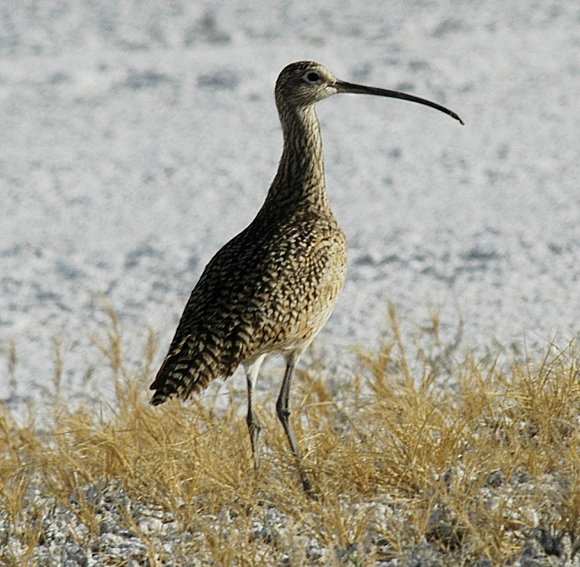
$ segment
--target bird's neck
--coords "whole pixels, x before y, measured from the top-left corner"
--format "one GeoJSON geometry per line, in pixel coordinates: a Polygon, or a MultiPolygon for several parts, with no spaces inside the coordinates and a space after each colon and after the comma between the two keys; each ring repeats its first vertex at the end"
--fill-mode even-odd
{"type": "Polygon", "coordinates": [[[284,147],[278,170],[267,197],[267,201],[274,200],[277,204],[284,203],[291,205],[330,211],[330,207],[325,187],[324,166],[322,143],[318,119],[313,105],[300,108],[280,108],[279,112],[284,134],[284,147]]]}

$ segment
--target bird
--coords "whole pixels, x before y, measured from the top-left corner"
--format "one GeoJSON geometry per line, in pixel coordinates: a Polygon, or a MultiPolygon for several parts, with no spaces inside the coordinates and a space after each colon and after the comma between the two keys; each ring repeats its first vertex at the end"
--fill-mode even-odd
{"type": "Polygon", "coordinates": [[[326,323],[332,312],[345,281],[347,266],[347,240],[331,208],[325,184],[323,149],[319,123],[315,110],[316,103],[338,93],[363,94],[402,99],[429,106],[449,115],[463,124],[462,119],[453,111],[432,101],[402,92],[356,84],[340,80],[328,68],[314,61],[299,61],[287,65],[280,73],[275,84],[275,99],[283,133],[283,151],[276,174],[262,206],[251,223],[222,247],[208,263],[189,297],[166,357],[150,387],[154,391],[150,403],[158,405],[175,396],[185,400],[193,393],[205,389],[213,379],[230,377],[239,365],[243,366],[247,381],[247,422],[255,469],[259,467],[261,425],[256,414],[253,395],[261,366],[266,356],[278,354],[285,358],[286,366],[276,406],[276,411],[297,463],[303,488],[309,494],[313,488],[310,479],[301,466],[302,456],[290,419],[289,399],[293,375],[301,356],[326,323]]]}

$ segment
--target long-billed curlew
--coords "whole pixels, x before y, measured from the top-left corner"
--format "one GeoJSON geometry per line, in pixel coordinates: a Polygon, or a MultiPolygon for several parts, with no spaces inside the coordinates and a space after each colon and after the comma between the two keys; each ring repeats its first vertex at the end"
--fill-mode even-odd
{"type": "MultiPolygon", "coordinates": [[[[305,350],[329,318],[345,280],[347,260],[347,241],[330,207],[325,186],[322,144],[315,103],[336,93],[368,94],[402,99],[427,105],[448,114],[463,124],[458,115],[441,105],[409,94],[343,82],[318,62],[294,62],[283,69],[276,82],[275,97],[284,136],[283,152],[276,175],[263,205],[250,225],[221,248],[207,265],[188,301],[167,355],[151,387],[155,392],[151,401],[156,406],[175,394],[185,399],[193,392],[203,389],[216,377],[228,378],[241,363],[246,372],[248,397],[247,422],[256,468],[259,462],[259,437],[261,426],[254,412],[253,394],[260,367],[266,355],[276,353],[286,356],[286,368],[276,406],[277,414],[284,428],[294,455],[300,464],[301,455],[289,417],[289,394],[295,366],[305,350]]],[[[303,488],[310,492],[310,481],[300,467],[303,488]]]]}

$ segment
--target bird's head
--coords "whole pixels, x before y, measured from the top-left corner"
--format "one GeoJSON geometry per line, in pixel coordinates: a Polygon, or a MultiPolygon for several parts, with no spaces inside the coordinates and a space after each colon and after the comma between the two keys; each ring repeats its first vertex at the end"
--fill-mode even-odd
{"type": "Polygon", "coordinates": [[[313,104],[338,92],[336,85],[338,81],[337,77],[326,67],[316,62],[308,61],[301,61],[287,65],[280,73],[276,83],[275,93],[278,104],[283,106],[290,105],[295,107],[308,106],[313,104]]]}
{"type": "Polygon", "coordinates": [[[363,94],[402,99],[432,107],[449,115],[463,124],[461,118],[453,111],[434,102],[409,94],[391,90],[355,84],[340,80],[328,69],[319,63],[311,61],[301,61],[287,65],[281,72],[277,79],[275,91],[278,108],[282,111],[292,108],[298,109],[311,106],[323,99],[337,93],[344,93],[363,94]]]}

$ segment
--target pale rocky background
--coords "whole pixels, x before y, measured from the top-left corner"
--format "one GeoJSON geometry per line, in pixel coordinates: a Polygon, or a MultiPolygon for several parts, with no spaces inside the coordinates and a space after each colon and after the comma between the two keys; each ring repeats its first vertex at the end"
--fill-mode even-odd
{"type": "Polygon", "coordinates": [[[290,61],[314,58],[344,79],[409,92],[444,103],[464,117],[464,128],[444,114],[402,101],[342,95],[318,105],[324,141],[328,189],[333,207],[350,241],[349,276],[335,313],[316,342],[340,366],[349,365],[350,344],[375,345],[387,326],[387,301],[395,303],[406,334],[412,338],[439,311],[443,340],[454,339],[460,312],[465,322],[460,348],[485,352],[499,343],[506,351],[542,348],[556,336],[565,343],[580,333],[580,6],[576,0],[542,1],[289,1],[235,0],[215,2],[86,0],[4,0],[0,8],[0,400],[17,412],[31,402],[48,403],[55,392],[55,341],[62,343],[62,392],[72,400],[106,398],[112,391],[111,374],[88,335],[105,333],[104,297],[118,312],[127,345],[126,358],[138,364],[149,327],[160,333],[159,362],[164,355],[187,298],[204,266],[218,248],[250,222],[263,201],[279,160],[282,139],[272,92],[278,72],[290,61]]]}

